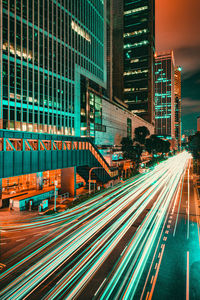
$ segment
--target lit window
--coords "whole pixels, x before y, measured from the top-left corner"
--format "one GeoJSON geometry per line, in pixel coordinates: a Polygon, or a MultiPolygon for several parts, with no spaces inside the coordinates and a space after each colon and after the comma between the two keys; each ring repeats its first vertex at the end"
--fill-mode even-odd
{"type": "Polygon", "coordinates": [[[133,59],[135,60],[131,60],[130,63],[135,63],[139,62],[139,59],[133,59]]]}
{"type": "Polygon", "coordinates": [[[124,37],[127,37],[136,35],[140,35],[148,32],[148,30],[147,29],[143,29],[141,30],[136,31],[129,33],[124,33],[124,37]]]}
{"type": "Polygon", "coordinates": [[[73,21],[71,23],[72,29],[80,35],[89,42],[91,42],[91,40],[90,35],[77,24],[73,21]]]}
{"type": "Polygon", "coordinates": [[[135,9],[129,10],[124,12],[124,15],[133,14],[138,12],[143,11],[149,8],[147,7],[149,6],[142,6],[144,7],[140,7],[135,9]]]}
{"type": "Polygon", "coordinates": [[[148,70],[147,69],[143,70],[139,69],[139,70],[130,71],[126,72],[124,72],[124,76],[135,75],[135,74],[148,73],[148,70]]]}
{"type": "Polygon", "coordinates": [[[126,44],[124,45],[124,49],[131,48],[139,47],[145,45],[149,44],[148,43],[148,42],[149,41],[146,40],[142,41],[138,43],[130,44],[126,44]]]}

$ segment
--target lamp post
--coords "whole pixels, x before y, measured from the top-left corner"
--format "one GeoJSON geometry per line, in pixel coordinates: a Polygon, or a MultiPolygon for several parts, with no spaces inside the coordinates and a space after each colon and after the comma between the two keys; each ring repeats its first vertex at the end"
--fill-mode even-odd
{"type": "Polygon", "coordinates": [[[91,194],[91,185],[90,187],[91,179],[91,174],[94,169],[103,169],[103,167],[94,167],[90,169],[89,172],[89,194],[91,194]]]}
{"type": "Polygon", "coordinates": [[[56,211],[56,198],[57,194],[56,191],[57,181],[56,179],[54,183],[55,185],[54,198],[54,211],[56,211]]]}

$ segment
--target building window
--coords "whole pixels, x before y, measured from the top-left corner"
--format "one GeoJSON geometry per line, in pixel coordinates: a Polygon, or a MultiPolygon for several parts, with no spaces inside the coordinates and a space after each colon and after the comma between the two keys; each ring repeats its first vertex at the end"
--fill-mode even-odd
{"type": "Polygon", "coordinates": [[[127,136],[128,138],[132,138],[132,120],[129,118],[127,118],[127,136]]]}

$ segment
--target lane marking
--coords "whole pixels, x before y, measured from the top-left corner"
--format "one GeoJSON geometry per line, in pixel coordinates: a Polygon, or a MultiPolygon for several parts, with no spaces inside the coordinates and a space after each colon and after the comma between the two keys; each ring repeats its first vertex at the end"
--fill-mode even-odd
{"type": "Polygon", "coordinates": [[[187,270],[186,285],[186,300],[189,300],[189,251],[187,251],[187,270]]]}
{"type": "Polygon", "coordinates": [[[179,214],[181,203],[183,191],[184,180],[185,174],[185,172],[182,179],[182,184],[180,197],[178,209],[176,220],[175,227],[174,226],[173,238],[175,235],[176,229],[178,220],[179,214]]]}
{"type": "Polygon", "coordinates": [[[153,274],[151,280],[150,284],[152,284],[154,277],[154,276],[153,274]]]}
{"type": "Polygon", "coordinates": [[[163,245],[161,255],[158,265],[154,279],[150,294],[149,293],[149,297],[146,299],[151,300],[153,295],[153,294],[155,287],[155,286],[157,279],[161,263],[165,247],[164,243],[163,245]]]}
{"type": "Polygon", "coordinates": [[[120,255],[121,257],[127,248],[128,246],[128,245],[123,249],[123,250],[120,255]]]}
{"type": "Polygon", "coordinates": [[[95,293],[94,296],[96,296],[101,288],[105,282],[107,278],[105,278],[95,293]]]}

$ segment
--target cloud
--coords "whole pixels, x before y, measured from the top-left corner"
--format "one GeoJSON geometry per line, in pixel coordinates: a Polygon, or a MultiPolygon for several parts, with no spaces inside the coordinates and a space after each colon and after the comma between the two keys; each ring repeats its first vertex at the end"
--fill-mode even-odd
{"type": "Polygon", "coordinates": [[[200,0],[194,0],[190,1],[186,0],[156,0],[156,47],[157,51],[165,51],[170,49],[174,50],[176,64],[183,66],[183,73],[186,73],[197,70],[200,70],[200,59],[199,55],[200,51],[200,33],[199,35],[200,21],[199,15],[200,7],[200,0]]]}
{"type": "Polygon", "coordinates": [[[196,100],[189,98],[183,98],[182,101],[182,132],[187,134],[189,129],[189,131],[193,130],[196,131],[197,127],[197,117],[200,116],[200,100],[196,100]]]}
{"type": "Polygon", "coordinates": [[[184,105],[184,107],[188,108],[189,107],[195,107],[200,105],[200,100],[195,100],[188,98],[184,98],[183,97],[182,102],[184,105]]]}
{"type": "Polygon", "coordinates": [[[182,112],[184,115],[189,114],[195,112],[195,113],[199,111],[199,115],[200,113],[200,100],[194,100],[190,98],[183,98],[182,101],[182,112]]]}
{"type": "Polygon", "coordinates": [[[183,73],[185,76],[186,77],[190,77],[190,75],[199,70],[200,70],[200,44],[192,47],[186,46],[185,46],[181,48],[175,48],[175,52],[174,50],[175,56],[176,64],[179,65],[183,66],[183,73]]]}
{"type": "Polygon", "coordinates": [[[197,72],[192,72],[185,74],[183,74],[182,79],[182,97],[185,98],[190,98],[195,100],[200,98],[200,83],[199,85],[200,77],[200,71],[195,71],[197,72]]]}
{"type": "Polygon", "coordinates": [[[200,0],[156,0],[156,51],[160,52],[170,50],[174,50],[176,65],[181,65],[183,69],[182,74],[182,114],[183,130],[196,129],[196,118],[200,113],[200,36],[199,32],[200,26],[200,19],[199,15],[200,9],[200,0]]]}

